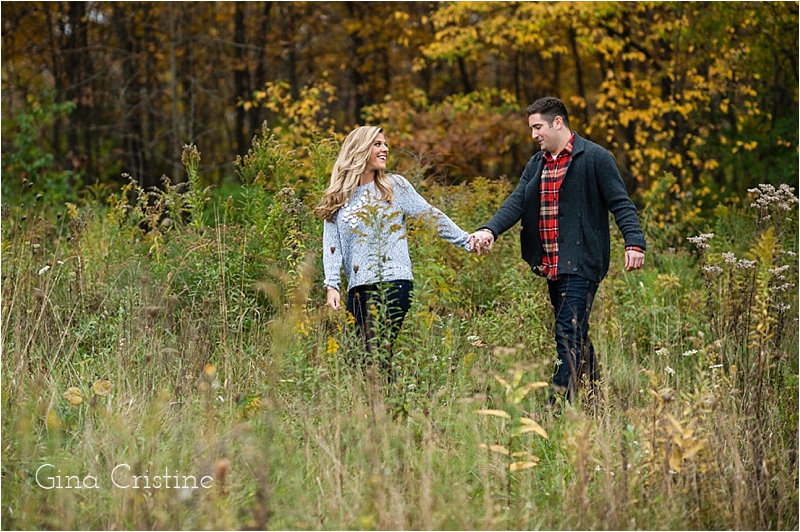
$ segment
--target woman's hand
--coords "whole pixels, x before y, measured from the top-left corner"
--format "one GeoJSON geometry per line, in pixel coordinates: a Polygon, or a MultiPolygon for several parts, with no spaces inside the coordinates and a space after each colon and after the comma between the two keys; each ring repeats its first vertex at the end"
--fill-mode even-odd
{"type": "Polygon", "coordinates": [[[341,309],[340,299],[340,295],[338,290],[329,286],[327,289],[327,305],[333,309],[337,311],[341,309]]]}

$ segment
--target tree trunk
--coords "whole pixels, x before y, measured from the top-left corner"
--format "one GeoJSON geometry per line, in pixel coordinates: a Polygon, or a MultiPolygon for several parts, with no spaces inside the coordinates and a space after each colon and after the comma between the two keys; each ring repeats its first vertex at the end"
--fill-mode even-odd
{"type": "Polygon", "coordinates": [[[244,11],[246,4],[240,1],[235,1],[234,28],[234,81],[235,89],[233,101],[236,115],[235,122],[235,134],[236,150],[238,154],[246,154],[245,122],[247,112],[242,103],[250,100],[250,76],[245,54],[246,36],[244,19],[245,15],[244,11]]]}
{"type": "MultiPolygon", "coordinates": [[[[259,54],[254,83],[254,88],[261,89],[267,81],[266,76],[266,70],[267,60],[265,54],[265,49],[268,36],[270,13],[273,2],[264,2],[264,6],[259,33],[256,37],[256,45],[259,54]]],[[[249,112],[249,130],[248,141],[254,137],[258,129],[262,124],[259,107],[253,106],[249,112]]],[[[246,151],[246,147],[242,152],[243,155],[246,151]]]]}
{"type": "Polygon", "coordinates": [[[122,120],[121,129],[123,145],[128,167],[124,169],[139,181],[147,168],[145,148],[143,138],[141,95],[142,90],[138,70],[138,46],[134,44],[128,29],[133,21],[133,17],[128,16],[127,6],[123,3],[113,3],[113,17],[120,45],[125,54],[122,61],[122,69],[124,81],[123,89],[120,97],[122,120]]]}
{"type": "Polygon", "coordinates": [[[297,73],[297,54],[295,42],[295,15],[296,11],[294,6],[290,6],[281,8],[282,30],[282,54],[284,58],[290,90],[291,97],[296,102],[299,98],[299,85],[297,73]]]}
{"type": "MultiPolygon", "coordinates": [[[[357,31],[349,32],[349,76],[353,91],[352,108],[353,122],[360,121],[361,111],[365,105],[363,90],[365,81],[364,77],[360,69],[360,63],[362,59],[359,50],[364,44],[363,38],[358,35],[357,31]]],[[[351,19],[359,16],[355,2],[347,2],[348,13],[351,19]]]]}
{"type": "MultiPolygon", "coordinates": [[[[61,60],[61,45],[57,41],[54,34],[55,23],[51,17],[52,2],[43,2],[46,23],[47,23],[51,61],[51,66],[54,79],[55,96],[54,97],[55,103],[61,102],[67,100],[62,75],[61,60]]],[[[62,123],[62,119],[60,115],[55,118],[53,124],[52,137],[54,157],[58,165],[63,167],[65,163],[63,157],[61,133],[62,123]]]]}
{"type": "MultiPolygon", "coordinates": [[[[170,53],[171,93],[172,98],[171,115],[171,148],[167,147],[166,159],[172,162],[180,152],[181,147],[180,144],[181,134],[178,116],[178,92],[177,69],[177,62],[175,49],[177,42],[177,38],[176,22],[174,10],[174,2],[169,2],[169,24],[170,44],[169,49],[170,53]]],[[[173,183],[178,183],[178,171],[177,166],[173,165],[172,179],[173,183]]]]}
{"type": "Polygon", "coordinates": [[[473,91],[473,87],[469,77],[465,62],[463,57],[458,57],[457,61],[463,89],[465,94],[471,93],[473,91]]]}
{"type": "Polygon", "coordinates": [[[586,94],[584,83],[584,78],[582,64],[577,45],[577,34],[574,27],[570,25],[568,29],[568,34],[571,50],[576,71],[576,79],[578,95],[584,101],[583,116],[584,127],[588,126],[589,122],[588,100],[586,94]]]}

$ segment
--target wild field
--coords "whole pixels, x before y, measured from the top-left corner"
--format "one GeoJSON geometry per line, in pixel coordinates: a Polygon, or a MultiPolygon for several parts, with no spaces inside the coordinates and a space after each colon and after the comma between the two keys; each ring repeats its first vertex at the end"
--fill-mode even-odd
{"type": "MultiPolygon", "coordinates": [[[[415,268],[415,300],[395,349],[398,383],[387,387],[365,376],[346,316],[325,308],[321,264],[321,221],[310,216],[337,150],[335,140],[323,139],[309,146],[310,179],[295,180],[299,156],[265,134],[236,165],[242,187],[230,196],[203,188],[197,175],[200,153],[191,145],[183,150],[188,183],[144,191],[133,181],[120,190],[91,188],[75,203],[48,202],[48,191],[31,181],[18,202],[2,205],[2,525],[3,529],[798,529],[798,320],[797,199],[792,188],[762,185],[738,201],[705,199],[704,217],[693,199],[669,200],[674,178],[666,174],[642,199],[640,217],[649,242],[643,271],[624,273],[622,238],[614,236],[611,272],[601,285],[592,317],[592,335],[601,363],[601,395],[593,401],[584,397],[554,413],[544,407],[555,355],[546,285],[523,265],[516,229],[501,237],[490,256],[476,257],[442,242],[425,222],[414,223],[409,235],[415,268]]],[[[459,186],[440,187],[408,169],[404,173],[432,203],[470,232],[487,220],[513,187],[509,182],[478,179],[459,186]]]]}

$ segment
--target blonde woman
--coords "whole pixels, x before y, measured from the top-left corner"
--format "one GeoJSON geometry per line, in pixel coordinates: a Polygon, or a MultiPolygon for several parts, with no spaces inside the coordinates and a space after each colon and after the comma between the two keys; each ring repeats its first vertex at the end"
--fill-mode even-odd
{"type": "Polygon", "coordinates": [[[323,250],[327,304],[334,310],[341,310],[340,284],[342,270],[347,280],[347,311],[353,315],[367,352],[374,353],[377,346],[386,346],[389,358],[381,361],[382,370],[387,371],[391,364],[391,344],[399,331],[411,302],[413,279],[405,222],[406,216],[418,217],[428,215],[437,218],[440,237],[469,251],[471,239],[469,234],[460,228],[441,211],[430,206],[404,177],[386,172],[389,149],[381,127],[365,126],[353,130],[346,138],[333,168],[330,183],[314,213],[324,219],[323,250]],[[378,307],[381,319],[376,322],[372,306],[378,307]],[[382,327],[388,320],[388,327],[382,327]]]}

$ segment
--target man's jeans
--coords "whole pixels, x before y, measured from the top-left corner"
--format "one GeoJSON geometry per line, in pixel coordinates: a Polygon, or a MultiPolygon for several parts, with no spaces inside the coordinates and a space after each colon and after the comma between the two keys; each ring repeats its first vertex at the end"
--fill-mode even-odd
{"type": "Polygon", "coordinates": [[[558,364],[553,377],[553,383],[558,391],[566,391],[568,400],[572,400],[578,384],[583,375],[587,376],[590,382],[595,382],[599,379],[594,350],[589,337],[589,320],[592,304],[599,284],[576,275],[564,275],[560,280],[554,281],[548,280],[548,289],[555,316],[555,336],[558,359],[558,364]]]}

